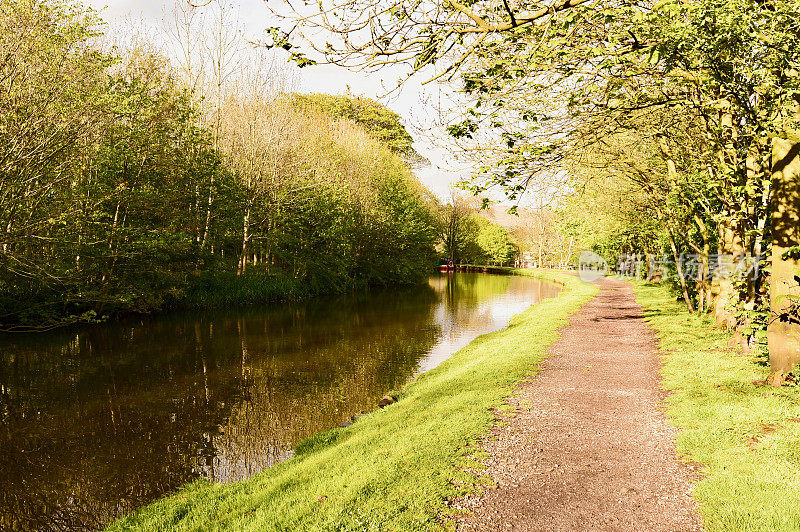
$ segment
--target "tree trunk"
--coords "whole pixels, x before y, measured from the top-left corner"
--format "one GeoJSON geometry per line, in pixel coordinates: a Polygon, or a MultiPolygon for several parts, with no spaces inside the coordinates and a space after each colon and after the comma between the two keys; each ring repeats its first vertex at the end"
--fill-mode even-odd
{"type": "Polygon", "coordinates": [[[3,241],[2,248],[4,254],[9,252],[11,240],[12,222],[13,221],[9,220],[6,226],[5,233],[6,231],[6,236],[3,241]]]}
{"type": "Polygon", "coordinates": [[[709,235],[707,227],[705,223],[699,215],[695,214],[693,218],[700,232],[703,242],[702,248],[694,248],[699,252],[700,258],[700,270],[696,280],[698,292],[698,307],[697,309],[699,313],[705,313],[710,308],[711,298],[710,284],[708,279],[710,270],[709,267],[709,256],[710,252],[709,235]]]}
{"type": "Polygon", "coordinates": [[[539,268],[543,268],[543,254],[544,248],[543,237],[541,234],[539,239],[538,246],[538,266],[539,268]]]}
{"type": "MultiPolygon", "coordinates": [[[[757,221],[757,232],[753,247],[753,256],[752,260],[756,262],[755,266],[757,269],[762,256],[764,252],[764,234],[769,216],[769,203],[771,183],[767,183],[762,193],[762,203],[761,214],[757,221]]],[[[747,297],[748,301],[754,301],[761,286],[762,275],[748,275],[748,292],[747,297]]]]}
{"type": "Polygon", "coordinates": [[[681,286],[684,300],[690,313],[694,313],[694,309],[689,295],[683,270],[680,258],[677,252],[677,248],[672,231],[669,228],[667,232],[668,234],[675,263],[681,286]]]}
{"type": "Polygon", "coordinates": [[[778,316],[787,311],[793,303],[789,296],[800,296],[800,290],[795,276],[800,275],[800,268],[797,260],[783,258],[782,256],[787,249],[800,244],[800,224],[798,220],[800,211],[800,142],[784,139],[774,139],[772,151],[772,177],[771,182],[772,198],[771,202],[772,226],[770,287],[770,302],[771,316],[767,331],[770,367],[771,373],[767,382],[778,387],[785,381],[786,375],[800,360],[800,325],[779,320],[778,316]]]}
{"type": "Polygon", "coordinates": [[[213,175],[210,179],[207,203],[206,210],[206,214],[203,235],[201,243],[200,249],[201,253],[205,248],[209,238],[210,230],[210,226],[211,216],[213,201],[214,179],[213,175]]]}
{"type": "Polygon", "coordinates": [[[110,276],[111,270],[115,261],[115,259],[114,236],[117,228],[120,212],[121,202],[117,201],[115,212],[111,228],[109,233],[108,244],[109,253],[108,266],[107,270],[102,274],[101,282],[105,282],[110,276]]]}
{"type": "Polygon", "coordinates": [[[249,230],[251,213],[251,206],[249,202],[243,218],[243,234],[242,247],[237,271],[237,275],[241,275],[246,272],[247,254],[248,245],[250,238],[249,230]]]}
{"type": "MultiPolygon", "coordinates": [[[[717,324],[725,328],[732,328],[736,326],[737,319],[730,306],[735,298],[733,282],[730,276],[724,277],[718,274],[715,278],[714,289],[716,295],[714,303],[714,315],[717,324]]],[[[732,225],[730,215],[725,215],[719,225],[719,238],[718,253],[721,260],[725,260],[730,255],[736,261],[744,256],[744,251],[740,237],[732,225]]]]}
{"type": "Polygon", "coordinates": [[[197,218],[199,216],[200,210],[201,197],[200,190],[200,186],[198,183],[195,187],[195,198],[194,213],[193,217],[195,222],[195,243],[199,244],[201,240],[201,233],[199,225],[197,218]]]}
{"type": "Polygon", "coordinates": [[[570,236],[569,244],[565,260],[564,269],[569,263],[571,258],[573,246],[574,246],[574,236],[570,236]]]}

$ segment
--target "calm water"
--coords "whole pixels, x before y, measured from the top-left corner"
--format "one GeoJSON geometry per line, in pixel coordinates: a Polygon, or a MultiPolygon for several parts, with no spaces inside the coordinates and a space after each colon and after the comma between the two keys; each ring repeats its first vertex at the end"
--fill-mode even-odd
{"type": "Polygon", "coordinates": [[[480,334],[503,328],[511,317],[536,301],[557,294],[555,286],[520,277],[460,273],[431,278],[426,286],[400,291],[373,291],[363,294],[259,309],[163,315],[90,328],[48,334],[0,337],[0,530],[94,530],[118,515],[140,506],[198,477],[226,483],[244,478],[291,456],[293,445],[309,435],[336,426],[362,410],[373,410],[378,399],[416,374],[431,369],[480,334]]]}

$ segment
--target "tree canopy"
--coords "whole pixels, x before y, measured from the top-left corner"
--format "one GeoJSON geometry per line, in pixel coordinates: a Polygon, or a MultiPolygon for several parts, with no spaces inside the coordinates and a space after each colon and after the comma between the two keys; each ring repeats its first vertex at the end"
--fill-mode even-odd
{"type": "Polygon", "coordinates": [[[418,160],[422,157],[413,149],[413,139],[404,127],[398,114],[379,103],[364,97],[354,97],[343,95],[313,94],[292,94],[288,96],[292,104],[302,110],[322,113],[335,117],[350,120],[365,128],[375,139],[385,144],[395,152],[409,160],[418,160]]]}
{"type": "Polygon", "coordinates": [[[285,36],[285,44],[318,51],[320,60],[374,69],[398,61],[430,79],[450,80],[471,102],[450,124],[449,133],[480,165],[470,185],[477,192],[499,187],[515,202],[525,195],[576,194],[599,189],[593,182],[610,182],[629,193],[617,206],[632,223],[616,232],[617,243],[596,243],[605,249],[649,254],[664,251],[676,265],[681,294],[690,310],[713,311],[720,322],[739,329],[757,344],[753,331],[768,328],[772,365],[777,382],[800,360],[797,311],[800,271],[794,255],[800,240],[797,146],[800,49],[795,21],[800,20],[800,5],[796,1],[708,0],[685,2],[670,0],[632,4],[598,1],[534,2],[512,3],[499,0],[410,2],[403,0],[367,0],[360,2],[323,3],[282,12],[294,30],[285,36]],[[734,279],[719,275],[719,257],[734,257],[757,275],[734,279]],[[689,274],[681,268],[688,254],[695,261],[689,274]],[[638,222],[653,219],[658,226],[638,222]]]}

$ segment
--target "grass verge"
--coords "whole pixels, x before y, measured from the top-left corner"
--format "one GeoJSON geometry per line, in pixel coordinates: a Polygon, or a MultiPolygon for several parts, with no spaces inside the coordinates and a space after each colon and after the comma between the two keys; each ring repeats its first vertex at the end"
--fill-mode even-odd
{"type": "Polygon", "coordinates": [[[177,308],[202,309],[235,306],[254,305],[272,302],[299,299],[315,295],[325,291],[289,276],[267,275],[260,273],[250,273],[243,275],[237,275],[233,272],[218,272],[201,275],[192,279],[186,288],[171,305],[177,308]]]}
{"type": "Polygon", "coordinates": [[[687,459],[701,464],[702,480],[695,485],[694,494],[708,530],[745,531],[798,531],[800,526],[800,394],[797,387],[772,388],[752,383],[767,376],[768,368],[754,357],[742,355],[728,345],[731,334],[714,328],[709,318],[690,315],[663,287],[639,284],[636,288],[637,298],[644,307],[646,318],[657,332],[663,354],[664,386],[671,391],[669,414],[675,424],[682,429],[677,440],[678,452],[687,459]]]}
{"type": "Polygon", "coordinates": [[[112,524],[109,530],[292,530],[426,530],[443,528],[441,516],[447,513],[446,499],[472,490],[476,479],[462,470],[468,459],[466,447],[485,433],[495,417],[489,408],[502,407],[503,399],[511,394],[513,385],[537,370],[537,366],[569,316],[596,293],[596,288],[568,275],[520,270],[516,273],[547,278],[561,282],[565,288],[559,297],[543,301],[515,317],[507,329],[480,337],[433,370],[404,387],[396,403],[358,419],[352,426],[326,431],[299,444],[295,457],[247,480],[227,485],[199,481],[112,524]]]}

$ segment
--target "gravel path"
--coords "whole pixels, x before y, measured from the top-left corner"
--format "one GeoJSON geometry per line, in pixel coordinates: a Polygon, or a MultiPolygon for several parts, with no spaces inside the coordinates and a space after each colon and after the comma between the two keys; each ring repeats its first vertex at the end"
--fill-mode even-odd
{"type": "Polygon", "coordinates": [[[694,474],[689,466],[677,461],[674,443],[676,430],[667,424],[663,414],[663,392],[659,388],[660,375],[654,337],[628,284],[608,278],[598,282],[601,292],[573,317],[543,364],[540,373],[519,388],[517,395],[507,401],[517,409],[513,416],[499,416],[503,421],[482,444],[489,457],[485,462],[498,487],[487,489],[484,496],[452,501],[452,505],[473,511],[455,520],[459,530],[604,531],[686,531],[703,529],[690,494],[694,474]]]}

